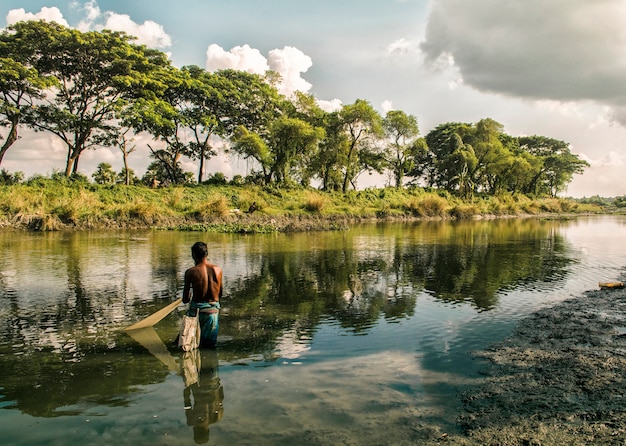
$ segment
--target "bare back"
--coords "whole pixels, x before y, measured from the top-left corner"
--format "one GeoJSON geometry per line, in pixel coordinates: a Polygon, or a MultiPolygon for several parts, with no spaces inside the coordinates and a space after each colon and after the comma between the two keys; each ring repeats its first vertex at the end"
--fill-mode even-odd
{"type": "Polygon", "coordinates": [[[219,266],[211,264],[207,261],[203,261],[193,267],[189,268],[185,273],[184,279],[183,302],[187,303],[191,300],[198,303],[205,302],[219,302],[222,295],[222,270],[219,266]],[[190,300],[190,290],[193,293],[190,300]]]}

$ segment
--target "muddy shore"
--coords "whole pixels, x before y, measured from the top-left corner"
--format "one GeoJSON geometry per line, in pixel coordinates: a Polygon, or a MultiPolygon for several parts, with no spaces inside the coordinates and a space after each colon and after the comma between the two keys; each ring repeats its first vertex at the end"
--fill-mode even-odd
{"type": "Polygon", "coordinates": [[[462,392],[464,411],[459,421],[467,436],[448,436],[442,441],[466,445],[626,445],[626,288],[589,291],[580,296],[539,311],[520,322],[510,337],[484,351],[473,353],[477,359],[485,361],[483,383],[462,392]]]}

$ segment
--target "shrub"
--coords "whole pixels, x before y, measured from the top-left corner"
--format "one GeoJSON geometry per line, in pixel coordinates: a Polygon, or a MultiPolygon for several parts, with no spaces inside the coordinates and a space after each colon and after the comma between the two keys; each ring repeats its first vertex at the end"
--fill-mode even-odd
{"type": "Polygon", "coordinates": [[[314,194],[310,194],[306,197],[306,201],[302,208],[310,212],[321,213],[326,204],[326,200],[321,196],[314,194]]]}
{"type": "Polygon", "coordinates": [[[204,204],[204,212],[201,211],[201,214],[205,216],[222,216],[227,215],[229,211],[229,207],[227,198],[222,195],[218,195],[218,196],[212,199],[207,200],[204,204]]]}
{"type": "Polygon", "coordinates": [[[479,208],[474,204],[459,204],[455,206],[449,211],[451,216],[457,219],[467,219],[480,214],[479,208]]]}
{"type": "Polygon", "coordinates": [[[426,216],[426,217],[443,216],[445,213],[447,205],[447,200],[437,195],[427,195],[418,202],[417,207],[417,215],[426,216]]]}

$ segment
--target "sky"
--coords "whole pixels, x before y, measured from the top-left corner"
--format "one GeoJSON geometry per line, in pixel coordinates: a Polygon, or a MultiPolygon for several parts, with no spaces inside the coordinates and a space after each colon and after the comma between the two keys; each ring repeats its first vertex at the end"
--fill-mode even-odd
{"type": "MultiPolygon", "coordinates": [[[[312,94],[327,111],[363,98],[383,115],[392,108],[416,116],[422,137],[438,125],[449,122],[475,123],[488,117],[502,124],[506,133],[513,136],[540,135],[568,142],[572,151],[591,165],[583,175],[576,175],[563,195],[577,197],[626,195],[626,4],[621,0],[187,0],[93,0],[2,0],[0,7],[0,28],[26,19],[45,19],[84,31],[108,29],[123,31],[138,37],[139,42],[166,52],[175,66],[196,65],[211,71],[229,67],[261,74],[269,68],[282,75],[281,92],[288,95],[297,90],[312,94]]],[[[6,154],[1,166],[11,172],[22,171],[28,176],[63,171],[68,150],[54,135],[21,130],[21,138],[6,154]]],[[[123,167],[121,151],[104,148],[82,154],[78,171],[90,176],[100,162],[109,162],[117,172],[123,167]]],[[[235,174],[246,174],[252,166],[222,154],[210,160],[205,173],[223,172],[229,179],[235,174]]],[[[150,161],[145,139],[138,137],[136,151],[129,156],[130,167],[141,177],[150,161]]],[[[387,177],[359,176],[358,187],[385,185],[387,177]]],[[[195,173],[198,167],[186,159],[182,167],[195,173]]]]}

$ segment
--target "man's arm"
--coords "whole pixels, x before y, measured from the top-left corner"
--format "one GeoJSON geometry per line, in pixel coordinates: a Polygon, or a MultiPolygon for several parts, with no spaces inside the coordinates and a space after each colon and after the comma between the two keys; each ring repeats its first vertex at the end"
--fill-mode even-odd
{"type": "Polygon", "coordinates": [[[185,273],[184,278],[184,283],[183,294],[182,299],[183,303],[187,303],[190,301],[190,297],[191,281],[189,275],[189,271],[188,269],[185,273]]]}

